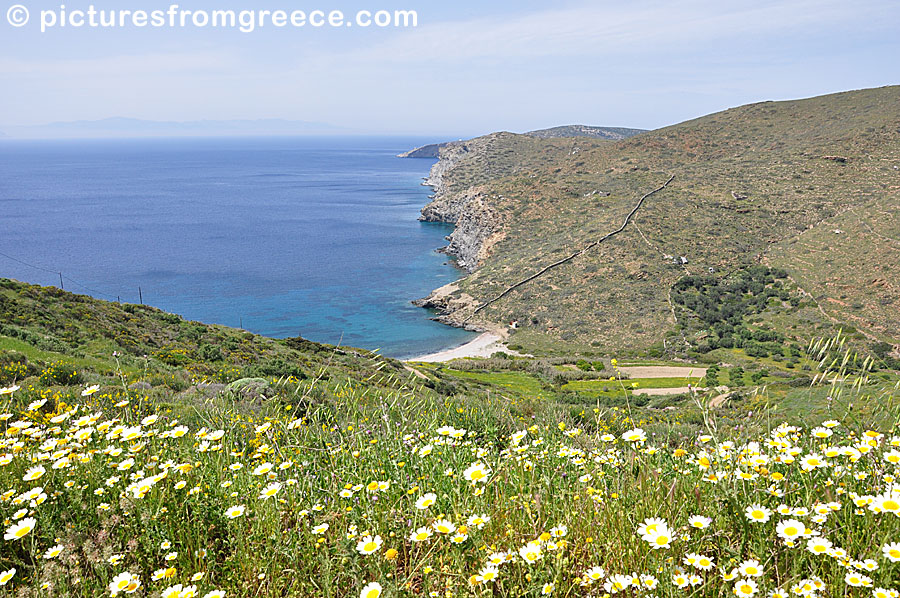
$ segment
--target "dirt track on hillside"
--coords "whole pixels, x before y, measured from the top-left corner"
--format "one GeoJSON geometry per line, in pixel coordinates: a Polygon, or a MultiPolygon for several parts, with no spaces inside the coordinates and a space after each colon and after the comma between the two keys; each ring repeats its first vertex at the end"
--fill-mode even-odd
{"type": "Polygon", "coordinates": [[[632,378],[678,378],[678,377],[698,379],[706,375],[707,368],[703,367],[661,366],[625,366],[618,369],[632,378]]]}

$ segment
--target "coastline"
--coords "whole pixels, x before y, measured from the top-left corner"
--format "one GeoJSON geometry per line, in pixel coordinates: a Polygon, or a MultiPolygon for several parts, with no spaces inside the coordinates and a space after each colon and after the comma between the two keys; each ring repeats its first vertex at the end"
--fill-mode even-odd
{"type": "MultiPolygon", "coordinates": [[[[458,283],[477,268],[485,249],[493,244],[499,235],[495,228],[497,217],[481,195],[467,190],[461,193],[451,193],[444,178],[462,161],[483,150],[495,134],[484,138],[419,147],[398,156],[402,158],[421,157],[437,158],[421,185],[432,189],[429,200],[421,209],[420,221],[446,224],[452,226],[452,232],[444,238],[448,244],[436,250],[450,258],[456,268],[462,271],[462,277],[431,291],[425,296],[411,301],[415,306],[434,310],[438,314],[432,319],[448,326],[481,332],[493,331],[492,344],[509,336],[507,331],[493,323],[483,322],[469,322],[458,314],[467,313],[480,303],[460,289],[458,283]]],[[[482,356],[490,343],[479,337],[462,346],[468,348],[463,356],[482,356]]],[[[501,344],[495,344],[492,348],[496,351],[505,349],[501,344]]],[[[443,351],[432,355],[443,355],[443,351]]]]}
{"type": "Polygon", "coordinates": [[[490,357],[494,352],[501,351],[510,352],[502,342],[504,338],[500,335],[492,332],[483,332],[474,339],[458,347],[403,360],[406,362],[425,362],[429,363],[442,362],[469,357],[490,357]]]}

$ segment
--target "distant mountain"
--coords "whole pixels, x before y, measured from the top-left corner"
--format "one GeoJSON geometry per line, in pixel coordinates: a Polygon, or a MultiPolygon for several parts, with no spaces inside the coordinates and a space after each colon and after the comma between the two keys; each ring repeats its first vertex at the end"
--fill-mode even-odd
{"type": "Polygon", "coordinates": [[[3,127],[0,136],[12,138],[40,139],[53,138],[104,138],[127,137],[193,137],[301,135],[320,134],[341,132],[341,128],[327,123],[273,119],[239,120],[159,121],[120,117],[114,117],[98,120],[89,120],[51,123],[42,125],[3,127]]]}

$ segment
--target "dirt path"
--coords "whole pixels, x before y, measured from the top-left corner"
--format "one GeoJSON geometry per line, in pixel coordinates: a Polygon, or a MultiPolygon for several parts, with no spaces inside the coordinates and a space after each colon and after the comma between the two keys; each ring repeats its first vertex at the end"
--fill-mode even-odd
{"type": "Polygon", "coordinates": [[[409,372],[420,378],[425,380],[429,380],[428,376],[422,372],[404,363],[404,369],[409,372]]]}
{"type": "Polygon", "coordinates": [[[685,366],[623,366],[618,369],[632,378],[676,378],[680,377],[685,378],[699,379],[706,375],[707,368],[703,367],[685,366]]]}
{"type": "Polygon", "coordinates": [[[706,388],[686,387],[674,387],[672,388],[655,388],[641,389],[639,388],[632,391],[632,395],[660,396],[686,394],[692,391],[703,391],[707,390],[706,388]]]}

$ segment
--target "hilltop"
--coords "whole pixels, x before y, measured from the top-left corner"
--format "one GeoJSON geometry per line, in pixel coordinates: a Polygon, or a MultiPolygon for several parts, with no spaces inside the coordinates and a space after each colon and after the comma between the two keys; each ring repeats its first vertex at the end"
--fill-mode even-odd
{"type": "MultiPolygon", "coordinates": [[[[550,128],[531,131],[521,134],[526,136],[544,139],[581,137],[612,140],[621,140],[645,132],[645,130],[619,127],[605,127],[581,125],[565,125],[550,128]]],[[[441,157],[441,149],[450,148],[467,145],[461,140],[424,145],[400,154],[397,157],[406,158],[427,158],[431,159],[441,157]]]]}
{"type": "Polygon", "coordinates": [[[456,223],[447,249],[470,274],[420,303],[442,309],[444,322],[486,328],[514,326],[512,342],[539,353],[564,345],[603,352],[629,350],[674,355],[735,347],[756,336],[800,339],[844,329],[861,345],[897,344],[900,320],[900,142],[900,87],[894,86],[784,102],[763,102],[735,108],[618,141],[583,138],[549,138],[497,133],[444,148],[428,182],[436,189],[433,201],[423,209],[423,219],[456,223]],[[620,234],[509,293],[475,313],[476,309],[524,278],[621,227],[639,198],[672,178],[671,183],[647,199],[620,234]],[[696,296],[754,296],[753,306],[744,301],[739,313],[717,313],[703,308],[696,296]]]}
{"type": "Polygon", "coordinates": [[[639,129],[619,127],[602,127],[582,125],[566,125],[531,131],[524,134],[534,137],[543,138],[556,138],[583,137],[612,140],[619,140],[624,139],[647,131],[643,129],[639,129]]]}

